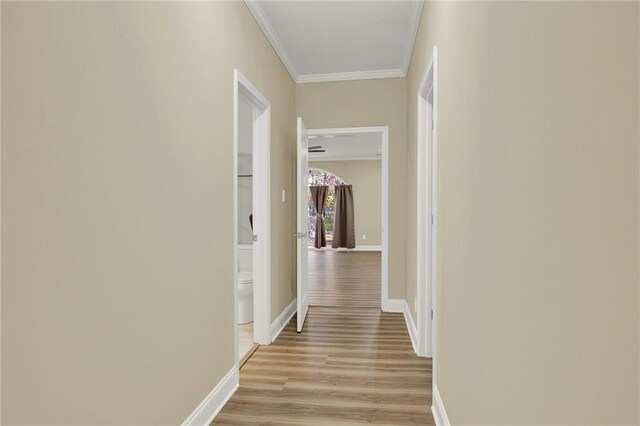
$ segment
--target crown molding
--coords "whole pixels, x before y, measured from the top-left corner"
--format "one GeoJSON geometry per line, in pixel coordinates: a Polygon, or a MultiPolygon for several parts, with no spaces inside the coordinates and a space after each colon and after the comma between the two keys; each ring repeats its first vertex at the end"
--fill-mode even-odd
{"type": "Polygon", "coordinates": [[[298,73],[296,68],[287,53],[283,45],[276,32],[271,25],[258,1],[256,0],[244,0],[245,4],[254,17],[256,21],[262,30],[266,37],[290,75],[294,82],[297,82],[298,78],[298,73]]]}
{"type": "Polygon", "coordinates": [[[407,41],[406,48],[406,52],[403,69],[406,76],[410,63],[417,34],[424,3],[425,2],[421,0],[412,2],[412,6],[410,22],[410,28],[407,41]]]}
{"type": "Polygon", "coordinates": [[[272,27],[261,6],[259,0],[244,0],[244,2],[268,40],[295,83],[329,82],[387,78],[397,78],[406,77],[408,70],[417,33],[424,2],[422,0],[412,1],[412,6],[410,22],[410,28],[407,39],[405,57],[402,69],[395,69],[362,71],[316,74],[306,74],[300,75],[298,71],[273,27],[272,27]]]}
{"type": "Polygon", "coordinates": [[[401,69],[391,69],[389,70],[357,71],[355,72],[328,73],[324,74],[310,74],[300,75],[295,82],[300,83],[325,82],[345,81],[354,80],[388,78],[406,77],[406,73],[401,69]]]}

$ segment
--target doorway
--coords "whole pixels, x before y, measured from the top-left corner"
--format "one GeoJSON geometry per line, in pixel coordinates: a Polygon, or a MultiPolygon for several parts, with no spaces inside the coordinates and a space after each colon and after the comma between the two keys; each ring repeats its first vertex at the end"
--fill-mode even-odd
{"type": "Polygon", "coordinates": [[[299,232],[307,232],[307,262],[299,266],[299,271],[307,284],[308,294],[301,295],[309,305],[323,307],[365,307],[388,311],[388,179],[388,126],[379,127],[308,129],[305,134],[308,151],[307,172],[298,178],[299,207],[299,232]],[[334,243],[336,190],[339,186],[350,186],[353,193],[352,198],[355,221],[353,236],[355,244],[347,249],[339,241],[334,243]],[[318,199],[314,204],[312,186],[324,187],[323,201],[318,205],[318,199]],[[317,229],[323,230],[322,238],[316,238],[317,229]],[[322,217],[321,225],[317,224],[317,215],[322,217]],[[370,287],[375,281],[377,288],[370,287]]]}
{"type": "Polygon", "coordinates": [[[432,357],[434,350],[434,320],[436,316],[435,303],[435,272],[437,217],[436,213],[437,193],[437,75],[437,49],[435,46],[427,66],[417,95],[418,107],[417,179],[417,269],[418,325],[418,356],[427,357],[432,357]]]}
{"type": "Polygon", "coordinates": [[[234,70],[234,261],[235,269],[234,278],[234,300],[235,358],[238,366],[260,345],[270,344],[270,132],[270,102],[238,70],[234,70]]]}

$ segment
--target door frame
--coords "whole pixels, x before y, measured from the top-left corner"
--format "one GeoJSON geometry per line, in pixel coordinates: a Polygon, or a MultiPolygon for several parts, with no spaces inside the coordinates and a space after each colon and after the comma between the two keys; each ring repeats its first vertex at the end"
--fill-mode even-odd
{"type": "Polygon", "coordinates": [[[434,337],[434,326],[437,313],[435,308],[436,272],[437,195],[437,47],[433,47],[433,51],[424,73],[417,93],[418,111],[417,170],[417,221],[416,228],[417,234],[416,261],[417,273],[418,323],[417,327],[418,335],[418,356],[425,357],[433,357],[435,344],[434,337]],[[432,200],[432,205],[428,205],[428,200],[432,200]],[[428,194],[431,187],[432,193],[428,194]]]}
{"type": "Polygon", "coordinates": [[[271,106],[267,99],[239,70],[234,69],[233,115],[233,177],[234,187],[233,191],[234,211],[233,219],[234,241],[233,247],[234,271],[234,346],[236,367],[239,367],[240,356],[239,352],[238,303],[238,165],[239,109],[240,95],[246,98],[253,106],[252,170],[253,178],[253,232],[254,236],[253,249],[253,300],[254,322],[254,342],[264,346],[270,344],[271,290],[271,271],[270,250],[271,232],[270,209],[270,128],[271,106]]]}
{"type": "Polygon", "coordinates": [[[388,288],[388,246],[389,240],[388,236],[389,188],[389,126],[373,126],[371,127],[328,128],[314,129],[307,129],[307,135],[344,134],[373,133],[380,133],[382,138],[382,204],[381,208],[382,224],[381,289],[381,310],[387,312],[392,310],[389,305],[388,288]]]}

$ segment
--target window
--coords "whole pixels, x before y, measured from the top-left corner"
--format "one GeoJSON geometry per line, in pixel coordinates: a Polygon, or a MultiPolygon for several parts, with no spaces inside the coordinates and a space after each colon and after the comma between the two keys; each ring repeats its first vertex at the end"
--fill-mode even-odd
{"type": "MultiPolygon", "coordinates": [[[[327,246],[330,246],[332,241],[335,210],[335,186],[347,184],[341,178],[327,171],[320,169],[314,169],[310,168],[308,174],[308,186],[321,186],[325,185],[329,187],[325,204],[324,215],[324,224],[327,242],[327,246]]],[[[309,246],[313,246],[315,235],[315,226],[317,213],[311,197],[311,192],[309,189],[308,196],[309,237],[308,242],[309,246]]]]}

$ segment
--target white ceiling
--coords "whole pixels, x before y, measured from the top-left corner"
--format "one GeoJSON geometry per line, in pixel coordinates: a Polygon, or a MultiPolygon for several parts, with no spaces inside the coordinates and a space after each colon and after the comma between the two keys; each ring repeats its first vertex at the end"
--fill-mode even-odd
{"type": "Polygon", "coordinates": [[[309,153],[309,161],[360,160],[371,159],[378,160],[382,159],[382,135],[380,132],[365,132],[367,133],[347,134],[309,135],[309,146],[321,145],[326,152],[322,153],[309,153]]]}
{"type": "Polygon", "coordinates": [[[266,1],[244,0],[294,80],[299,83],[405,76],[407,71],[422,9],[423,1],[318,1],[308,0],[286,1],[266,1]]]}

